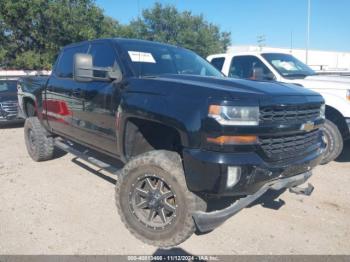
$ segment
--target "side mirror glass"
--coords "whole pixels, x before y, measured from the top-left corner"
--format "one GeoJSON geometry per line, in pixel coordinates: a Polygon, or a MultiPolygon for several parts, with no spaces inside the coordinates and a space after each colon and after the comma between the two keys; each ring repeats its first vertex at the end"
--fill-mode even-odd
{"type": "Polygon", "coordinates": [[[259,67],[255,67],[254,69],[253,67],[252,78],[252,79],[260,81],[264,79],[264,74],[263,69],[259,67]]]}
{"type": "Polygon", "coordinates": [[[276,80],[276,79],[275,75],[271,72],[270,71],[267,75],[266,73],[265,79],[266,77],[266,80],[272,81],[276,80]]]}
{"type": "Polygon", "coordinates": [[[116,62],[113,67],[110,71],[107,71],[107,76],[109,79],[116,80],[118,82],[120,82],[122,79],[122,73],[120,68],[118,64],[116,62]]]}
{"type": "Polygon", "coordinates": [[[88,54],[84,54],[78,53],[74,55],[73,64],[73,78],[75,81],[86,82],[91,81],[93,78],[93,67],[92,56],[88,54]]]}
{"type": "Polygon", "coordinates": [[[92,56],[88,54],[83,54],[79,53],[74,55],[73,64],[73,80],[81,82],[88,82],[93,80],[100,81],[109,81],[114,80],[118,82],[122,81],[122,73],[119,67],[116,63],[113,67],[94,67],[93,65],[92,56]]]}

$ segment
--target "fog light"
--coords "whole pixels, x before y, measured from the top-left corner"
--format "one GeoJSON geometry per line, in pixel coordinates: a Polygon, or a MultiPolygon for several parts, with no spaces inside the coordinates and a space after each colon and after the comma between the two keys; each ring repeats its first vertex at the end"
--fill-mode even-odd
{"type": "Polygon", "coordinates": [[[346,122],[349,128],[350,131],[350,118],[349,118],[345,120],[347,121],[346,122]]]}
{"type": "Polygon", "coordinates": [[[227,182],[226,184],[227,188],[231,188],[237,184],[240,179],[241,173],[241,169],[240,167],[230,166],[228,167],[227,178],[227,182]]]}

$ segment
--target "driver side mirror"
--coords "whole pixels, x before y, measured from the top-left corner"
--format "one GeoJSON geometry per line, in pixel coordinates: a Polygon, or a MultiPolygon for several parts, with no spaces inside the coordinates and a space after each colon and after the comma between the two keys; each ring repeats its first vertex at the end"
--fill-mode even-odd
{"type": "Polygon", "coordinates": [[[275,75],[271,72],[269,72],[269,73],[265,75],[265,79],[271,81],[277,80],[276,79],[275,75]]]}
{"type": "Polygon", "coordinates": [[[263,68],[259,67],[255,67],[254,69],[253,67],[252,78],[252,79],[257,80],[259,81],[264,80],[264,75],[263,68]]]}
{"type": "Polygon", "coordinates": [[[252,79],[260,81],[271,81],[275,80],[275,77],[273,73],[272,72],[264,73],[264,69],[260,67],[255,67],[254,69],[253,67],[252,79]]]}
{"type": "Polygon", "coordinates": [[[73,64],[73,79],[76,81],[83,82],[87,82],[92,80],[93,76],[93,67],[92,56],[88,54],[83,54],[79,53],[74,55],[73,64]]]}
{"type": "Polygon", "coordinates": [[[122,80],[122,74],[120,68],[116,63],[113,68],[109,67],[93,67],[93,61],[92,56],[89,54],[78,53],[74,55],[73,62],[73,80],[81,82],[88,82],[94,80],[106,81],[115,80],[119,82],[122,80]],[[97,74],[94,74],[95,70],[97,74]]]}

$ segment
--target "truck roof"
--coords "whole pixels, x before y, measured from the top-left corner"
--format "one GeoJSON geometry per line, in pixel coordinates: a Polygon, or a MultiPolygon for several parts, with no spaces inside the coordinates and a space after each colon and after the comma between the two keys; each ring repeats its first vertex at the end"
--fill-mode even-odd
{"type": "Polygon", "coordinates": [[[95,39],[84,41],[74,43],[64,46],[63,49],[87,43],[98,42],[107,42],[126,43],[142,43],[146,44],[148,43],[156,45],[167,46],[182,48],[178,46],[165,43],[163,43],[155,41],[144,40],[128,38],[101,38],[99,39],[95,39]]]}
{"type": "Polygon", "coordinates": [[[244,52],[237,52],[223,53],[211,55],[208,56],[207,59],[211,59],[215,58],[224,57],[226,58],[231,57],[231,58],[235,56],[242,55],[255,55],[255,56],[263,54],[289,54],[287,53],[272,51],[246,51],[244,52]]]}

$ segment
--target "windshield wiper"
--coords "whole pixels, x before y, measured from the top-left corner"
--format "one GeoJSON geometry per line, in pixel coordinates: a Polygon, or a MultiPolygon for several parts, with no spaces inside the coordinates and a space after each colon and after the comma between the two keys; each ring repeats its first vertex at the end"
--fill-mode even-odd
{"type": "Polygon", "coordinates": [[[157,78],[160,76],[158,75],[142,75],[139,77],[144,78],[157,78]]]}
{"type": "Polygon", "coordinates": [[[296,73],[294,74],[285,74],[285,77],[306,77],[311,75],[312,74],[302,73],[296,73]]]}

